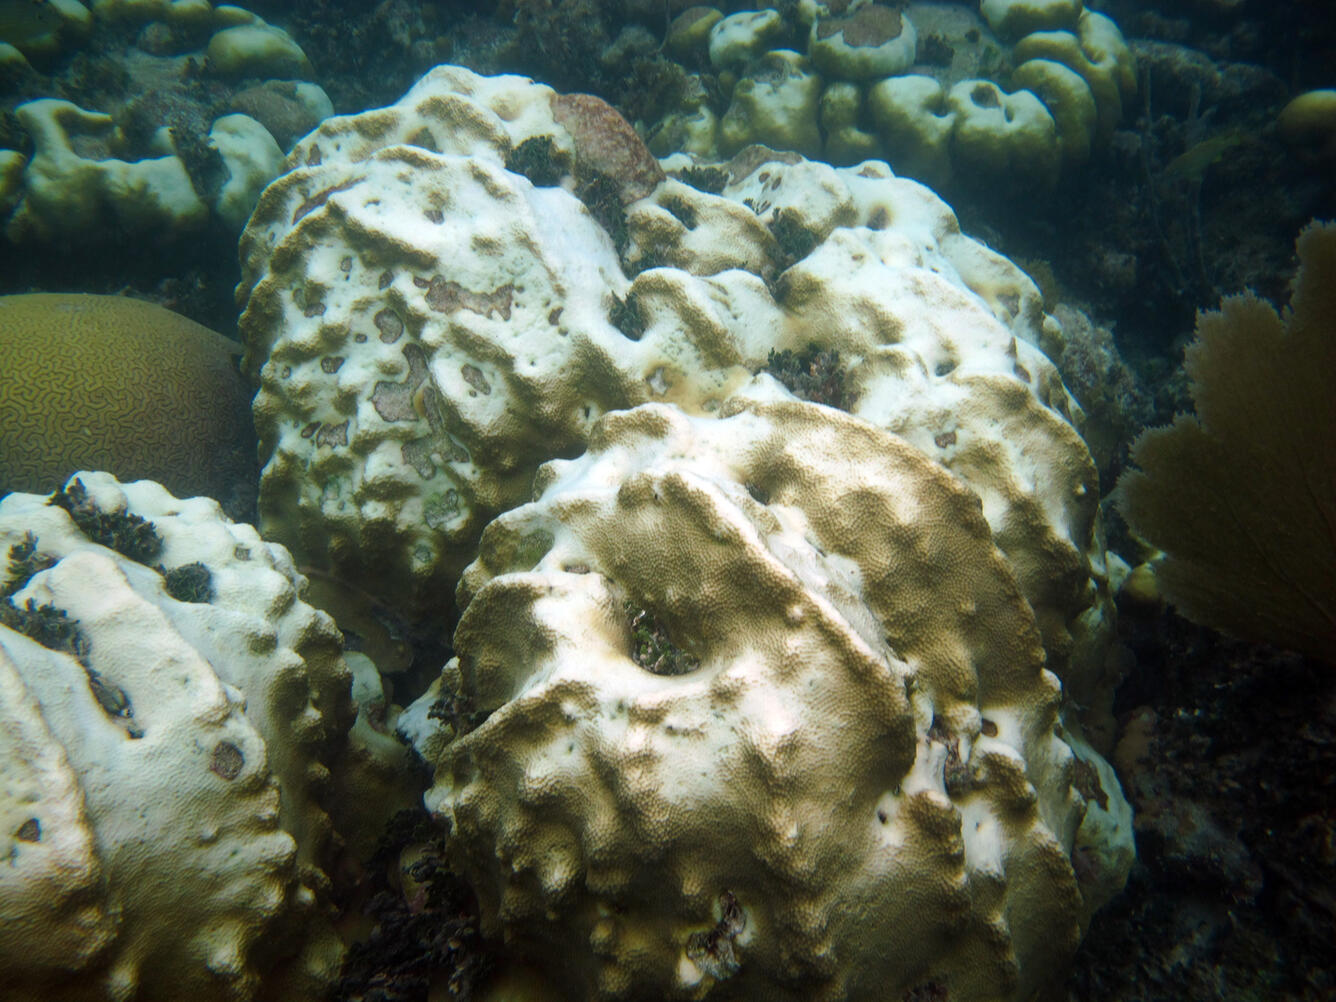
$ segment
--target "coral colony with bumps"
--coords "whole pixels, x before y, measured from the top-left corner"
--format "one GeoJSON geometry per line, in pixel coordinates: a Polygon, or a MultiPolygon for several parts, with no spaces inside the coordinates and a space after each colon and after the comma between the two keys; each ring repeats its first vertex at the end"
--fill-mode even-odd
{"type": "Polygon", "coordinates": [[[179,500],[149,480],[123,485],[105,473],[76,477],[55,497],[15,493],[0,501],[0,543],[9,555],[0,643],[4,839],[7,862],[0,879],[6,997],[33,999],[312,998],[337,972],[343,950],[329,917],[327,864],[333,859],[331,822],[323,792],[354,712],[338,632],[329,618],[298,599],[299,578],[285,549],[263,542],[252,527],[227,520],[212,499],[179,500]]]}
{"type": "MultiPolygon", "coordinates": [[[[9,561],[0,660],[6,699],[2,950],[11,983],[47,999],[319,999],[333,982],[355,927],[338,922],[338,902],[355,893],[382,828],[412,797],[415,771],[387,732],[396,726],[435,774],[424,798],[441,844],[430,853],[469,882],[505,984],[522,970],[534,998],[865,999],[949,993],[951,999],[1028,999],[1061,978],[1093,912],[1120,890],[1133,859],[1130,811],[1097,746],[1107,742],[1113,624],[1093,463],[1081,437],[1082,414],[1036,344],[1053,325],[1032,283],[1010,262],[963,235],[945,203],[875,160],[842,169],[756,147],[711,170],[669,177],[610,106],[518,78],[440,66],[393,107],[330,120],[296,145],[241,237],[244,352],[261,446],[260,534],[223,518],[215,502],[83,472],[55,497],[13,493],[0,506],[9,561]],[[371,594],[421,631],[461,613],[447,666],[401,715],[365,651],[346,651],[332,620],[302,601],[309,585],[296,566],[371,594]]],[[[427,896],[420,855],[394,885],[412,909],[427,896]]]]}
{"type": "Polygon", "coordinates": [[[5,5],[0,22],[0,72],[20,93],[36,95],[14,107],[13,115],[31,150],[0,149],[0,214],[5,214],[4,236],[22,246],[110,240],[120,233],[154,241],[173,241],[218,224],[235,234],[243,226],[261,189],[280,171],[285,148],[334,110],[324,91],[310,80],[312,70],[305,54],[289,34],[242,7],[199,0],[93,0],[86,6],[76,0],[26,0],[5,5]],[[87,106],[52,94],[70,92],[98,104],[87,106]],[[60,71],[42,97],[42,72],[60,71]]]}
{"type": "Polygon", "coordinates": [[[1181,18],[1148,1],[1093,5],[1079,0],[820,0],[694,5],[688,0],[504,0],[496,5],[182,0],[0,0],[0,312],[0,1002],[1044,1002],[1328,997],[1332,755],[1336,566],[1336,417],[1330,391],[1336,227],[1317,222],[1301,233],[1293,294],[1280,296],[1291,237],[1327,207],[1336,90],[1312,73],[1336,32],[1296,12],[1291,53],[1270,10],[1219,0],[1181,18]],[[1195,305],[1204,311],[1180,381],[1164,349],[1195,305]],[[1121,357],[1115,339],[1161,343],[1156,358],[1121,357]]]}
{"type": "Polygon", "coordinates": [[[1135,61],[1115,22],[1075,0],[985,0],[975,12],[967,4],[799,0],[796,24],[786,23],[777,10],[744,11],[726,15],[712,7],[692,7],[680,13],[668,28],[667,47],[684,65],[700,69],[687,77],[678,106],[649,126],[649,145],[659,156],[682,150],[706,158],[727,157],[754,142],[839,164],[853,164],[872,157],[887,157],[901,173],[941,187],[957,179],[1047,187],[1106,145],[1136,87],[1135,61]],[[727,94],[726,110],[719,112],[715,91],[727,94]]]}
{"type": "Polygon", "coordinates": [[[571,997],[871,998],[949,983],[954,998],[1028,998],[1065,964],[1093,910],[1119,889],[1131,859],[1129,816],[1109,767],[1061,721],[1061,684],[1044,666],[1043,640],[1008,559],[997,549],[974,493],[913,445],[847,413],[793,399],[767,382],[730,397],[716,416],[692,418],[671,405],[647,404],[602,418],[584,457],[543,466],[536,500],[493,521],[461,583],[456,653],[433,693],[457,693],[476,717],[449,733],[418,734],[417,745],[438,765],[427,806],[451,825],[450,853],[477,891],[484,925],[571,997]]]}
{"type": "Polygon", "coordinates": [[[963,234],[945,203],[875,160],[845,169],[752,147],[720,167],[666,174],[610,106],[518,78],[438,67],[393,107],[330,120],[296,145],[242,234],[242,328],[262,457],[260,537],[204,499],[178,500],[155,484],[80,473],[56,499],[13,493],[0,507],[10,561],[2,650],[8,714],[3,948],[12,981],[50,998],[82,998],[98,984],[126,999],[316,999],[335,977],[344,948],[331,920],[349,871],[413,784],[373,662],[343,649],[331,619],[304,604],[302,567],[354,584],[420,627],[462,611],[451,662],[398,724],[436,775],[424,801],[447,836],[440,856],[472,885],[484,935],[505,943],[504,962],[566,998],[870,998],[945,988],[957,999],[1027,998],[1062,974],[1094,910],[1119,891],[1133,858],[1129,810],[1095,747],[1108,728],[1112,620],[1092,459],[1079,434],[1083,415],[1036,344],[1054,324],[1024,273],[963,234]]]}

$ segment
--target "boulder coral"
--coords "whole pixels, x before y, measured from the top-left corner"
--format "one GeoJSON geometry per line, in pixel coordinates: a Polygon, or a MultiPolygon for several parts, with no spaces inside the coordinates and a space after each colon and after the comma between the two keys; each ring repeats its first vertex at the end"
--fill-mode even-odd
{"type": "Polygon", "coordinates": [[[328,913],[333,827],[324,797],[354,715],[341,638],[329,617],[299,600],[303,581],[283,548],[264,542],[251,526],[226,520],[212,499],[178,499],[151,481],[122,484],[106,473],[82,473],[54,497],[17,493],[0,500],[0,546],[9,557],[0,588],[0,846],[0,964],[5,972],[5,997],[65,1002],[109,997],[134,1002],[288,1000],[320,997],[337,974],[343,951],[328,913]]]}
{"type": "Polygon", "coordinates": [[[841,169],[756,147],[715,168],[668,163],[677,176],[658,178],[630,130],[590,102],[573,103],[526,79],[439,66],[393,107],[328,121],[294,148],[287,173],[267,190],[242,239],[242,320],[263,456],[261,523],[311,563],[430,623],[458,604],[457,656],[399,723],[437,773],[426,802],[451,830],[450,853],[477,891],[487,929],[569,998],[859,999],[950,992],[953,999],[1027,999],[1060,976],[1093,909],[1119,889],[1131,863],[1130,818],[1112,773],[1082,736],[1107,725],[1112,627],[1094,464],[1079,432],[1084,418],[1037,343],[1060,333],[1033,283],[1009,261],[966,236],[943,201],[875,160],[841,169]],[[637,164],[612,186],[596,164],[637,164]]]}
{"type": "Polygon", "coordinates": [[[305,561],[367,583],[409,616],[448,607],[448,593],[488,518],[523,500],[536,465],[555,454],[575,454],[600,413],[637,402],[632,380],[618,357],[626,338],[609,323],[607,313],[626,285],[611,238],[576,197],[559,186],[536,186],[504,166],[505,154],[532,137],[557,137],[548,157],[559,177],[570,178],[576,157],[572,133],[555,121],[549,91],[520,78],[483,79],[454,69],[436,72],[395,107],[332,122],[299,144],[292,157],[297,166],[267,190],[241,241],[247,370],[260,382],[254,409],[265,464],[261,519],[266,532],[293,547],[305,561]],[[473,88],[471,95],[450,85],[457,79],[473,88]]]}
{"type": "Polygon", "coordinates": [[[451,856],[477,889],[485,926],[570,998],[873,999],[889,998],[1029,999],[1063,973],[1091,912],[1120,887],[1131,861],[1130,818],[1111,770],[1063,728],[1059,680],[1045,668],[1042,638],[1009,561],[995,546],[977,496],[918,447],[851,415],[790,397],[764,376],[706,418],[654,403],[603,417],[584,456],[543,466],[533,501],[493,521],[461,583],[457,655],[425,702],[452,725],[447,736],[419,731],[417,744],[438,767],[427,805],[449,824],[451,856]]]}
{"type": "Polygon", "coordinates": [[[757,150],[730,163],[730,181],[719,198],[666,182],[652,198],[630,207],[630,259],[644,252],[669,265],[638,272],[627,295],[641,321],[640,345],[666,345],[644,378],[662,388],[657,396],[709,414],[720,398],[693,396],[687,388],[725,386],[724,373],[764,369],[769,352],[813,346],[838,352],[852,412],[911,441],[970,486],[980,497],[997,543],[1010,556],[1045,637],[1049,666],[1084,706],[1107,706],[1113,682],[1106,665],[1112,623],[1099,521],[1097,471],[1079,432],[1084,417],[1037,343],[1057,322],[1044,314],[1037,287],[1010,262],[962,233],[948,207],[916,182],[896,178],[878,161],[842,170],[757,150]],[[723,257],[747,246],[730,232],[738,205],[751,209],[776,239],[765,246],[772,257],[723,257]],[[710,240],[723,229],[733,238],[710,240]],[[712,382],[700,374],[722,372],[712,382]]]}
{"type": "Polygon", "coordinates": [[[262,455],[261,522],[306,563],[355,581],[415,618],[440,614],[488,519],[527,500],[533,473],[545,459],[579,454],[602,413],[657,401],[707,416],[778,353],[816,347],[837,352],[855,413],[912,441],[978,493],[999,546],[1008,554],[1038,619],[1050,665],[1083,705],[1106,706],[1112,681],[1105,664],[1112,632],[1094,466],[1079,433],[1083,416],[1036,344],[1054,326],[1033,283],[1009,261],[966,236],[942,200],[875,161],[842,170],[754,147],[712,172],[686,169],[602,221],[580,201],[576,141],[554,118],[554,92],[520,77],[482,78],[458,67],[439,67],[394,106],[328,122],[294,149],[288,173],[268,189],[242,239],[242,320],[262,455]],[[516,152],[545,140],[549,175],[522,176],[516,152]]]}

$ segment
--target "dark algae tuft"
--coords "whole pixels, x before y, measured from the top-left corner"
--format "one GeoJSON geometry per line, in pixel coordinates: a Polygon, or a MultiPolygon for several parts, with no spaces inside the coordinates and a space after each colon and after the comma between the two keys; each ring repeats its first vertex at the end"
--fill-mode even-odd
{"type": "Polygon", "coordinates": [[[134,561],[149,565],[162,551],[162,540],[152,524],[140,516],[125,512],[105,512],[99,509],[87,493],[81,481],[76,476],[65,488],[54,493],[47,503],[67,511],[77,526],[91,541],[107,547],[134,561]]]}
{"type": "Polygon", "coordinates": [[[192,603],[207,603],[213,600],[214,594],[211,571],[202,563],[197,561],[164,572],[164,582],[168,594],[178,601],[192,603]]]}
{"type": "Polygon", "coordinates": [[[569,171],[570,166],[556,148],[552,137],[548,135],[530,137],[514,147],[506,157],[505,168],[511,172],[521,174],[537,187],[549,187],[557,185],[569,171]]]}
{"type": "Polygon", "coordinates": [[[698,166],[694,165],[683,168],[675,176],[683,182],[701,191],[711,194],[720,194],[728,183],[729,175],[727,170],[720,167],[706,165],[698,166]]]}
{"type": "Polygon", "coordinates": [[[807,256],[820,240],[820,236],[801,223],[796,214],[790,210],[781,209],[776,212],[768,225],[780,248],[782,259],[782,268],[786,268],[807,256]]]}
{"type": "Polygon", "coordinates": [[[841,365],[838,350],[822,349],[814,343],[810,343],[803,351],[797,352],[787,349],[777,352],[772,349],[768,356],[766,369],[792,392],[801,398],[841,409],[848,409],[853,400],[846,384],[846,373],[841,365]]]}
{"type": "Polygon", "coordinates": [[[65,612],[49,604],[39,605],[30,598],[20,607],[7,600],[0,605],[0,624],[10,628],[49,649],[69,654],[86,667],[90,646],[80,629],[77,621],[70,619],[65,612]]]}
{"type": "Polygon", "coordinates": [[[628,619],[632,637],[631,656],[635,663],[653,674],[670,676],[689,674],[699,667],[700,661],[673,643],[665,626],[650,610],[638,607],[628,599],[623,604],[623,610],[628,619]]]}
{"type": "Polygon", "coordinates": [[[622,199],[620,183],[607,175],[590,171],[589,176],[582,178],[577,186],[576,195],[584,204],[594,218],[610,236],[619,255],[625,250],[629,237],[622,199]]]}
{"type": "Polygon", "coordinates": [[[370,935],[351,945],[332,1002],[418,1002],[430,996],[465,1000],[474,998],[475,989],[486,977],[494,964],[480,936],[477,904],[469,888],[445,863],[447,834],[424,810],[402,810],[390,820],[367,867],[369,895],[360,910],[373,924],[370,935]]]}
{"type": "Polygon", "coordinates": [[[8,572],[0,591],[0,598],[6,598],[23,588],[33,575],[54,565],[56,559],[38,551],[36,535],[29,530],[20,542],[11,546],[8,555],[8,572]]]}

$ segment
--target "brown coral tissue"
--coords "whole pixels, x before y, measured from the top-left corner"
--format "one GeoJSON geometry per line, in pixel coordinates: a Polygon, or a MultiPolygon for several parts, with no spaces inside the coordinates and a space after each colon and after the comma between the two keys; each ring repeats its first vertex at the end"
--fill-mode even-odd
{"type": "Polygon", "coordinates": [[[1300,265],[1289,310],[1278,316],[1272,306],[1251,293],[1225,298],[1219,310],[1199,315],[1196,339],[1185,355],[1197,416],[1179,415],[1170,427],[1147,430],[1134,444],[1131,457],[1138,467],[1119,481],[1120,507],[1132,528],[1167,554],[1156,576],[1166,597],[1192,620],[1248,640],[1268,642],[1336,663],[1336,222],[1312,223],[1301,233],[1297,245],[1300,265]]]}

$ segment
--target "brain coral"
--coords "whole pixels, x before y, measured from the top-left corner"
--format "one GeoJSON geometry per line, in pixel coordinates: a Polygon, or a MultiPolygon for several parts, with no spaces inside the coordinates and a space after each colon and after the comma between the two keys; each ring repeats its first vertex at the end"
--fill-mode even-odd
{"type": "Polygon", "coordinates": [[[338,971],[343,950],[326,913],[331,825],[322,797],[352,718],[349,674],[333,622],[297,598],[303,582],[283,548],[265,543],[249,525],[229,522],[209,498],[179,500],[151,481],[123,485],[105,473],[84,473],[66,489],[64,508],[32,494],[11,494],[0,502],[0,546],[10,557],[1,587],[0,680],[0,899],[0,958],[6,998],[78,1002],[95,998],[139,1002],[294,1000],[320,997],[338,971]],[[89,538],[86,529],[123,549],[132,538],[142,563],[89,538]],[[150,520],[159,542],[128,520],[132,514],[150,520]]]}
{"type": "Polygon", "coordinates": [[[853,412],[908,439],[974,489],[1038,619],[1050,666],[1087,706],[1107,701],[1110,625],[1094,466],[1079,433],[1082,416],[1036,343],[1055,321],[1044,315],[1038,289],[1015,265],[963,234],[948,205],[877,161],[840,169],[753,147],[716,170],[626,193],[625,212],[600,221],[571,192],[578,139],[556,119],[560,100],[550,89],[518,77],[485,78],[455,67],[438,67],[393,107],[329,121],[294,149],[290,172],[268,189],[242,240],[247,359],[261,386],[254,403],[263,461],[261,517],[266,533],[292,547],[302,561],[357,581],[412,616],[440,609],[489,518],[528,499],[532,474],[545,459],[578,454],[600,414],[645,402],[668,402],[696,414],[713,414],[732,390],[768,366],[771,351],[803,351],[810,343],[838,353],[853,412]],[[517,152],[531,140],[549,141],[554,171],[533,181],[519,173],[517,152]]]}
{"type": "Polygon", "coordinates": [[[0,351],[6,362],[0,369],[0,490],[43,490],[81,469],[104,468],[125,479],[154,478],[179,494],[203,494],[222,500],[232,512],[244,513],[254,503],[254,443],[247,390],[236,369],[237,344],[156,304],[115,296],[36,294],[0,297],[0,351]]]}
{"type": "Polygon", "coordinates": [[[711,418],[690,418],[676,408],[651,404],[602,418],[583,457],[542,467],[535,500],[493,521],[459,587],[463,614],[439,692],[457,728],[453,741],[420,743],[439,763],[428,805],[450,822],[454,857],[477,888],[485,925],[574,999],[1027,999],[1063,972],[1091,910],[1124,880],[1131,857],[1129,816],[1109,769],[1070,738],[1059,720],[1060,683],[1048,670],[1035,618],[971,491],[916,446],[852,416],[788,398],[764,377],[711,418]],[[1082,885],[1070,860],[1074,850],[1087,858],[1082,885]]]}

